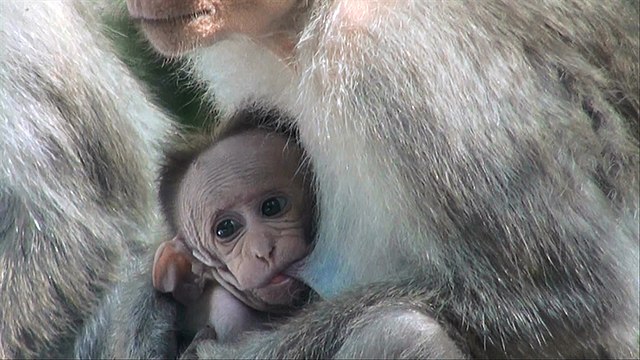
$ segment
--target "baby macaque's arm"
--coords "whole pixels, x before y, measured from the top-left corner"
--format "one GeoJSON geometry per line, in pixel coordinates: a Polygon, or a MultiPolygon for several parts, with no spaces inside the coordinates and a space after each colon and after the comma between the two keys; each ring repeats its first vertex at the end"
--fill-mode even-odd
{"type": "Polygon", "coordinates": [[[183,241],[179,237],[175,238],[160,245],[156,252],[152,271],[153,285],[156,290],[165,293],[171,293],[176,300],[185,306],[185,315],[183,321],[178,325],[180,331],[190,334],[194,334],[206,326],[212,327],[215,331],[217,340],[221,342],[232,341],[237,338],[245,331],[256,328],[261,323],[264,316],[259,312],[250,308],[217,283],[210,281],[206,283],[200,274],[193,273],[193,264],[198,261],[191,255],[183,241]]]}
{"type": "Polygon", "coordinates": [[[239,300],[231,293],[217,283],[212,283],[207,285],[199,299],[191,305],[187,306],[184,321],[182,327],[191,334],[195,334],[206,326],[210,326],[215,330],[216,338],[219,342],[231,342],[237,339],[246,331],[258,328],[262,323],[265,316],[261,313],[249,307],[239,300]]]}

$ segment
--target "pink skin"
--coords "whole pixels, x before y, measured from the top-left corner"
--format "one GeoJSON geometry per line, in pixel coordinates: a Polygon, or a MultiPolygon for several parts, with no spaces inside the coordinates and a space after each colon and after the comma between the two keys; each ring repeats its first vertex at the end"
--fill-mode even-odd
{"type": "Polygon", "coordinates": [[[301,3],[299,0],[127,0],[127,5],[132,18],[138,21],[146,35],[159,51],[168,56],[174,56],[198,47],[211,45],[231,34],[238,33],[246,34],[262,41],[266,40],[264,34],[269,34],[272,38],[276,39],[274,49],[277,53],[279,47],[293,48],[287,34],[291,33],[291,29],[284,28],[283,24],[290,23],[301,3]]]}
{"type": "Polygon", "coordinates": [[[260,327],[264,320],[264,316],[256,310],[250,308],[223,287],[219,286],[210,286],[205,288],[201,296],[186,307],[185,319],[182,328],[188,332],[195,333],[206,326],[210,326],[214,329],[217,340],[221,342],[229,342],[237,339],[238,335],[249,330],[256,329],[260,327]]]}
{"type": "MultiPolygon", "coordinates": [[[[190,166],[181,183],[176,201],[180,234],[172,241],[182,245],[171,246],[176,250],[189,253],[180,255],[188,258],[192,266],[192,272],[202,288],[203,279],[213,279],[248,306],[260,311],[286,312],[308,292],[308,287],[294,277],[301,263],[311,249],[310,240],[311,204],[308,180],[299,167],[302,154],[300,149],[281,135],[252,130],[222,140],[200,154],[190,166]],[[221,229],[225,231],[222,236],[217,232],[221,229]]],[[[154,275],[154,283],[163,284],[155,288],[169,292],[193,287],[178,284],[192,277],[165,271],[175,268],[179,258],[167,253],[166,261],[158,263],[158,276],[154,275]]],[[[174,294],[177,300],[183,294],[174,294]]]]}

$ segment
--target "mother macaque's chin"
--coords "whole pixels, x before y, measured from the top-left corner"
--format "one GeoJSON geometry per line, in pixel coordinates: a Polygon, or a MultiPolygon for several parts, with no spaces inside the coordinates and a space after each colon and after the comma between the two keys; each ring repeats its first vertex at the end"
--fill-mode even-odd
{"type": "MultiPolygon", "coordinates": [[[[301,3],[295,0],[134,0],[127,0],[130,15],[134,20],[139,21],[146,36],[157,51],[167,56],[175,57],[197,48],[210,46],[231,34],[239,34],[262,40],[269,34],[288,33],[291,29],[282,26],[290,23],[289,19],[301,3]]],[[[276,45],[274,50],[280,54],[282,46],[276,45]]],[[[274,43],[281,43],[277,39],[274,43]]]]}
{"type": "Polygon", "coordinates": [[[210,46],[227,36],[228,33],[212,15],[202,14],[201,16],[164,20],[140,20],[141,26],[147,38],[157,51],[166,56],[171,57],[177,57],[198,48],[210,46]]]}

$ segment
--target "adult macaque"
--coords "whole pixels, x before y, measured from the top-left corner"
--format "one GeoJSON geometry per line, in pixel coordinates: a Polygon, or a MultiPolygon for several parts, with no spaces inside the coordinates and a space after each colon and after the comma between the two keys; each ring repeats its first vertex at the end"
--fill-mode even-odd
{"type": "Polygon", "coordinates": [[[159,157],[158,144],[168,128],[167,118],[150,103],[146,93],[114,54],[108,41],[98,32],[97,19],[88,3],[68,1],[24,1],[2,0],[0,4],[0,179],[0,358],[43,358],[68,357],[75,337],[86,318],[93,313],[103,294],[115,280],[122,260],[127,259],[142,246],[154,240],[154,229],[157,223],[154,183],[159,157]]]}
{"type": "Polygon", "coordinates": [[[440,1],[271,0],[239,1],[128,0],[128,9],[154,46],[165,55],[191,59],[195,76],[208,87],[223,114],[223,129],[237,111],[249,107],[274,108],[289,115],[314,169],[320,215],[314,246],[300,278],[330,302],[318,302],[275,331],[262,333],[241,346],[225,347],[207,340],[196,347],[200,357],[312,358],[379,357],[638,357],[638,188],[639,158],[638,135],[639,100],[637,3],[608,1],[482,2],[440,1]]]}
{"type": "Polygon", "coordinates": [[[255,327],[265,320],[257,311],[279,314],[289,313],[304,302],[308,293],[308,287],[292,277],[296,275],[298,264],[308,253],[311,247],[313,198],[309,187],[311,176],[306,172],[300,148],[278,133],[269,133],[262,130],[247,130],[227,137],[204,149],[194,147],[187,153],[171,155],[161,182],[162,195],[161,199],[172,227],[178,233],[172,240],[162,243],[156,252],[152,274],[154,288],[164,293],[169,293],[187,308],[186,324],[201,320],[214,327],[218,341],[228,341],[236,339],[241,331],[255,327]]]}
{"type": "MultiPolygon", "coordinates": [[[[222,112],[224,128],[238,110],[259,105],[288,115],[314,170],[319,212],[316,238],[300,278],[329,301],[318,301],[283,326],[227,348],[206,340],[196,345],[198,355],[226,357],[459,357],[638,357],[638,172],[639,63],[637,2],[629,1],[470,2],[413,0],[329,1],[131,0],[128,7],[154,45],[165,54],[190,58],[198,82],[207,86],[222,112]]],[[[160,296],[149,296],[149,262],[128,261],[120,283],[94,308],[102,291],[112,280],[119,259],[129,245],[155,236],[152,185],[156,142],[166,125],[95,29],[101,26],[86,7],[71,1],[1,1],[0,114],[0,210],[0,357],[63,356],[69,340],[90,313],[75,348],[92,354],[96,344],[106,349],[125,349],[130,358],[171,354],[175,331],[165,315],[175,315],[176,303],[160,296]],[[109,333],[111,321],[130,325],[125,335],[109,333]]]]}

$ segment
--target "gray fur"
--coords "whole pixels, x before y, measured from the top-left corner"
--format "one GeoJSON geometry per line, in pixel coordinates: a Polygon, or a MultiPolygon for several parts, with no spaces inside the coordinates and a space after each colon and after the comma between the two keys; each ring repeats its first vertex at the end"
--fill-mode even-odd
{"type": "MultiPolygon", "coordinates": [[[[149,270],[152,266],[153,258],[144,257],[129,257],[126,265],[122,266],[122,271],[118,274],[121,280],[107,295],[101,303],[99,308],[87,322],[77,337],[74,346],[74,357],[82,359],[95,358],[150,358],[163,359],[176,357],[178,353],[177,325],[178,309],[172,298],[154,291],[149,270]]],[[[147,253],[152,253],[150,248],[147,253]]]]}
{"type": "MultiPolygon", "coordinates": [[[[316,244],[303,279],[325,298],[274,331],[251,334],[243,344],[223,347],[206,339],[195,346],[201,357],[306,358],[365,356],[362,344],[388,333],[389,355],[410,358],[436,356],[510,357],[638,357],[639,304],[638,120],[639,116],[638,25],[636,3],[569,1],[522,2],[390,1],[365,14],[366,22],[352,24],[343,12],[346,1],[315,1],[310,4],[309,20],[299,37],[291,69],[253,41],[236,35],[191,55],[195,75],[208,85],[226,118],[257,103],[292,116],[315,172],[320,213],[316,244]],[[401,319],[380,330],[380,320],[405,315],[425,316],[423,326],[405,327],[401,319]],[[410,335],[415,341],[398,354],[396,350],[410,335]]],[[[59,52],[70,37],[56,37],[47,17],[22,24],[14,2],[2,7],[2,42],[10,44],[2,56],[0,110],[3,137],[0,200],[10,216],[1,218],[0,355],[42,355],[70,336],[96,303],[95,294],[107,283],[130,240],[140,239],[149,214],[155,214],[150,185],[154,134],[142,138],[134,120],[122,121],[114,94],[127,94],[126,101],[144,100],[125,76],[113,76],[115,60],[91,40],[83,47],[59,52]],[[70,79],[91,79],[62,90],[48,77],[50,66],[69,56],[85,60],[60,72],[70,79]],[[89,126],[110,149],[105,153],[74,138],[78,126],[89,126]],[[81,95],[95,86],[105,86],[87,98],[107,103],[108,114],[78,112],[86,102],[81,95]],[[52,93],[73,106],[54,109],[39,92],[52,93]],[[36,41],[21,37],[30,29],[41,35],[36,41]],[[39,291],[25,302],[26,289],[39,291]],[[112,165],[125,157],[134,164],[112,165]],[[92,264],[91,270],[72,268],[92,264]],[[82,124],[69,121],[80,116],[82,124]]],[[[76,355],[167,356],[173,354],[175,305],[153,295],[147,281],[121,282],[86,326],[76,355]]],[[[54,25],[95,37],[69,5],[60,8],[71,18],[54,25]]],[[[142,261],[132,272],[144,276],[150,265],[142,261]]],[[[149,121],[145,126],[160,130],[162,122],[149,121]]],[[[49,1],[32,3],[31,7],[45,9],[49,1]]]]}
{"type": "MultiPolygon", "coordinates": [[[[213,95],[227,115],[254,103],[273,106],[293,116],[316,175],[320,214],[316,244],[303,279],[327,301],[272,334],[261,334],[236,352],[217,354],[212,344],[201,344],[199,354],[208,357],[298,358],[335,356],[354,330],[363,298],[377,298],[366,307],[379,308],[381,317],[389,314],[379,303],[392,303],[412,311],[416,303],[443,325],[451,338],[467,345],[473,357],[638,357],[638,250],[639,98],[637,9],[618,2],[555,1],[533,2],[383,1],[362,12],[365,23],[350,22],[346,1],[316,1],[311,5],[309,21],[299,37],[291,68],[284,65],[257,44],[238,35],[191,54],[196,74],[208,81],[213,95]],[[378,293],[365,286],[354,294],[344,295],[346,289],[379,282],[378,293]],[[253,72],[268,63],[273,67],[264,77],[253,72]]],[[[431,340],[422,337],[415,344],[429,349],[431,340]]],[[[427,356],[427,352],[414,352],[412,356],[427,356]]]]}
{"type": "Polygon", "coordinates": [[[159,142],[169,126],[166,116],[151,105],[145,92],[115,56],[109,45],[99,33],[98,19],[82,1],[23,1],[5,0],[0,3],[0,134],[0,261],[0,358],[68,356],[74,337],[85,319],[94,311],[105,289],[114,281],[122,257],[148,242],[150,230],[157,221],[154,181],[159,142]]]}

